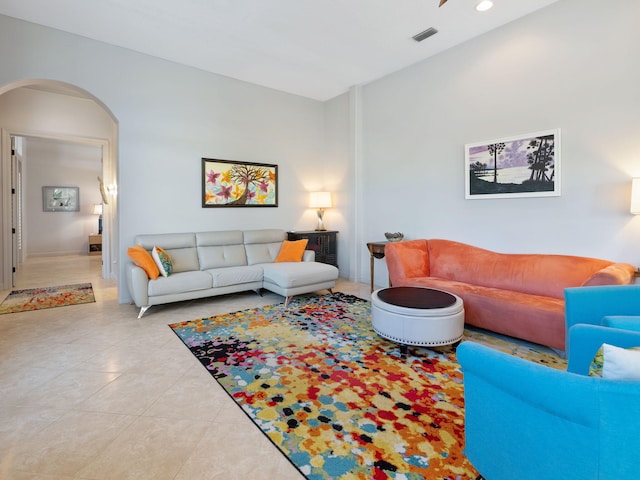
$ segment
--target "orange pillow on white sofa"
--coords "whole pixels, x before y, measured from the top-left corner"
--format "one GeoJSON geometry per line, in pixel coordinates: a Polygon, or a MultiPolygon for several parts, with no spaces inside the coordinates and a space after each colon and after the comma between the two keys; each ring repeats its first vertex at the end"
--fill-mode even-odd
{"type": "Polygon", "coordinates": [[[301,261],[309,239],[301,239],[294,241],[283,241],[280,251],[278,255],[275,260],[275,262],[299,262],[301,261]]]}
{"type": "Polygon", "coordinates": [[[127,250],[128,255],[134,263],[136,265],[144,270],[149,278],[154,280],[157,279],[160,273],[158,268],[150,253],[140,245],[136,245],[133,247],[127,250]]]}

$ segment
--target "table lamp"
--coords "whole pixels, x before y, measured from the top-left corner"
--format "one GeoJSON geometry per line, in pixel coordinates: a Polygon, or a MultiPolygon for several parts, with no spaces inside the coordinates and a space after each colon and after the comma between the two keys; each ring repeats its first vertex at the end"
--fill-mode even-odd
{"type": "Polygon", "coordinates": [[[317,209],[317,216],[318,222],[315,231],[325,231],[326,229],[323,223],[323,217],[325,208],[332,208],[331,196],[331,192],[311,192],[310,194],[309,207],[317,209]]]}

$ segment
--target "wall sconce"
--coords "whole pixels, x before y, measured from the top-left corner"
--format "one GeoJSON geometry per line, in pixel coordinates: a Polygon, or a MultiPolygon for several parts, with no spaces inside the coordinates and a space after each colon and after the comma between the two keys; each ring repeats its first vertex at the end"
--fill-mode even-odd
{"type": "Polygon", "coordinates": [[[631,193],[630,212],[635,215],[640,214],[640,178],[633,178],[632,181],[631,193]]]}
{"type": "Polygon", "coordinates": [[[94,204],[92,213],[95,215],[99,215],[98,222],[98,234],[102,234],[102,223],[103,205],[101,204],[94,204]]]}
{"type": "Polygon", "coordinates": [[[315,231],[325,231],[326,229],[323,223],[324,208],[332,208],[331,193],[329,192],[310,192],[309,207],[317,209],[317,214],[318,222],[315,231]]]}

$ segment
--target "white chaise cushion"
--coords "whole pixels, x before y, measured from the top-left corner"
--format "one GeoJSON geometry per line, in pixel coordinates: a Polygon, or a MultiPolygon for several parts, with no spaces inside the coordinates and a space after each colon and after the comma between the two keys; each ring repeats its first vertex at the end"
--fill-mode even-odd
{"type": "Polygon", "coordinates": [[[213,282],[213,287],[222,287],[232,285],[236,285],[255,282],[262,282],[263,278],[263,269],[258,266],[240,266],[236,267],[226,267],[206,270],[211,275],[213,282]]]}
{"type": "Polygon", "coordinates": [[[317,262],[282,262],[260,264],[264,271],[264,281],[276,284],[284,288],[291,288],[318,284],[329,281],[334,281],[338,278],[339,272],[337,268],[331,265],[317,262]]]}

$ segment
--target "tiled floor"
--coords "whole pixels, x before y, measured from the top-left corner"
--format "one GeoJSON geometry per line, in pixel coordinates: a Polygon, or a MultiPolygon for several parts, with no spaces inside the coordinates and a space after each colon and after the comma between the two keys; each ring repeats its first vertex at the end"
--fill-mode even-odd
{"type": "MultiPolygon", "coordinates": [[[[171,323],[280,302],[283,297],[267,292],[262,298],[251,292],[151,308],[139,321],[136,306],[117,304],[115,284],[100,278],[100,258],[85,256],[33,258],[25,263],[19,273],[16,288],[26,288],[92,282],[97,303],[12,314],[0,315],[0,480],[139,479],[165,480],[244,479],[301,479],[301,475],[247,418],[197,361],[167,325],[171,323]]],[[[336,290],[369,298],[369,285],[339,281],[336,290]]],[[[0,291],[1,301],[10,291],[0,291]]]]}

